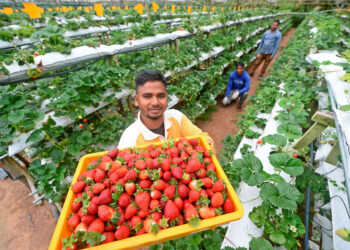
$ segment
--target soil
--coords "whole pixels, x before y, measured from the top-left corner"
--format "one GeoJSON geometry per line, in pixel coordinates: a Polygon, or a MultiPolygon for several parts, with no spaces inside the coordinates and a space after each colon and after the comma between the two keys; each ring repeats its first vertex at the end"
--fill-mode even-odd
{"type": "MultiPolygon", "coordinates": [[[[211,113],[209,121],[196,121],[196,125],[206,132],[213,138],[216,151],[216,154],[218,157],[222,147],[221,141],[228,135],[233,135],[237,132],[238,128],[235,123],[237,121],[241,119],[238,115],[244,113],[244,109],[246,105],[246,101],[243,105],[241,110],[238,110],[237,107],[238,103],[236,102],[224,107],[222,103],[222,99],[218,97],[217,102],[215,109],[217,110],[211,113]]],[[[288,42],[295,32],[295,27],[286,32],[283,36],[281,41],[279,50],[274,58],[270,63],[264,76],[268,75],[268,71],[273,65],[276,59],[279,55],[283,48],[287,46],[288,42]]],[[[251,82],[250,89],[248,93],[250,95],[255,94],[257,86],[260,81],[258,78],[261,68],[262,70],[263,62],[257,69],[254,76],[250,78],[251,82]]]]}
{"type": "MultiPolygon", "coordinates": [[[[0,180],[0,206],[1,210],[0,223],[0,250],[10,249],[13,250],[33,250],[48,249],[52,235],[56,225],[56,220],[47,201],[42,205],[36,205],[32,204],[34,198],[28,195],[30,192],[29,188],[23,184],[20,180],[12,181],[8,178],[4,180],[0,180]]],[[[224,107],[221,103],[222,99],[218,99],[218,103],[216,106],[217,111],[211,113],[211,121],[198,121],[197,124],[201,129],[209,133],[215,141],[215,147],[218,154],[222,148],[221,141],[229,134],[234,135],[238,129],[234,122],[240,119],[237,115],[244,113],[245,103],[241,111],[237,110],[236,103],[224,107]]],[[[255,74],[257,76],[251,78],[251,88],[248,94],[254,94],[259,81],[257,77],[262,65],[257,70],[255,74]]],[[[285,47],[290,39],[293,35],[295,29],[292,29],[283,36],[281,43],[281,47],[285,47]]],[[[275,59],[270,63],[269,68],[273,65],[275,59]]],[[[276,58],[281,53],[279,49],[276,58]]]]}

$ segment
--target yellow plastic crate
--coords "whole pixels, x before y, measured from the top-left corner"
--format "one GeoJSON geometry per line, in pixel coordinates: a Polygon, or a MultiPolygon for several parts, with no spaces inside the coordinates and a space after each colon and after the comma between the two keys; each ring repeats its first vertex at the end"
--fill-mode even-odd
{"type": "MultiPolygon", "coordinates": [[[[218,160],[214,154],[212,158],[216,167],[217,177],[224,179],[227,185],[227,191],[228,197],[233,203],[235,208],[234,212],[217,216],[213,218],[202,220],[200,220],[198,227],[193,227],[188,224],[178,226],[162,230],[156,234],[148,233],[109,243],[89,248],[89,250],[103,250],[126,249],[136,249],[152,245],[177,238],[183,237],[187,235],[212,228],[213,229],[217,226],[228,223],[232,221],[238,220],[242,217],[244,212],[243,207],[237,195],[220,165],[218,160]]],[[[49,250],[58,250],[62,249],[62,244],[61,239],[70,236],[72,232],[68,229],[67,220],[68,216],[72,213],[71,206],[75,198],[75,194],[70,187],[61,213],[52,238],[49,248],[49,250]]],[[[108,150],[103,152],[95,153],[84,155],[80,160],[74,176],[72,183],[75,183],[79,175],[86,170],[87,164],[91,161],[97,159],[102,156],[107,154],[108,150]]],[[[206,149],[211,149],[205,137],[197,135],[195,136],[185,137],[189,139],[196,138],[200,139],[200,144],[206,149]]],[[[163,144],[165,142],[159,142],[154,144],[155,146],[163,144]]],[[[136,147],[141,149],[146,147],[147,145],[136,147]]]]}

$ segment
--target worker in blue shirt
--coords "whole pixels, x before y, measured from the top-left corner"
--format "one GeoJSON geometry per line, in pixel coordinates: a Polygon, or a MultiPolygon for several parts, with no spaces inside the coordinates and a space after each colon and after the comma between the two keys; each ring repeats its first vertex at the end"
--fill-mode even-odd
{"type": "Polygon", "coordinates": [[[262,69],[259,76],[259,80],[261,80],[265,72],[268,65],[274,57],[276,54],[282,38],[282,35],[278,29],[280,22],[279,20],[275,20],[271,25],[271,26],[270,30],[266,31],[263,36],[258,48],[257,53],[257,58],[253,64],[249,71],[250,76],[253,76],[258,66],[264,61],[265,61],[262,69]]]}
{"type": "Polygon", "coordinates": [[[235,71],[230,75],[226,93],[224,98],[223,101],[223,105],[227,105],[231,103],[232,101],[236,101],[239,97],[240,99],[237,108],[241,109],[243,103],[248,96],[248,92],[250,88],[250,79],[249,75],[244,68],[244,63],[239,61],[236,65],[236,71],[235,71]]]}

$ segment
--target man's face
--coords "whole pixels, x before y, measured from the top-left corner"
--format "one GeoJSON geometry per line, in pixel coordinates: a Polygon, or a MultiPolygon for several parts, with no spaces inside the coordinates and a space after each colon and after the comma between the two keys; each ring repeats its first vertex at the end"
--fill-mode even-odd
{"type": "Polygon", "coordinates": [[[236,69],[237,75],[241,76],[243,74],[244,68],[245,67],[243,67],[239,65],[239,66],[236,67],[236,69]]]}
{"type": "Polygon", "coordinates": [[[271,30],[275,31],[276,30],[277,30],[279,26],[278,22],[273,22],[271,25],[271,30]]]}
{"type": "Polygon", "coordinates": [[[135,105],[139,107],[141,114],[142,115],[149,118],[149,119],[156,120],[162,117],[166,109],[167,105],[167,94],[166,89],[162,82],[157,80],[155,81],[148,81],[137,89],[135,97],[135,105]]]}

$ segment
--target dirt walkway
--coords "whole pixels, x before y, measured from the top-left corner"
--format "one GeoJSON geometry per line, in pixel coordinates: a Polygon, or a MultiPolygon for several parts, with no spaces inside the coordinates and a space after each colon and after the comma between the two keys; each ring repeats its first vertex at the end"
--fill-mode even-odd
{"type": "MultiPolygon", "coordinates": [[[[214,140],[215,144],[215,148],[217,152],[217,157],[222,147],[221,141],[228,135],[233,135],[237,132],[238,128],[234,122],[240,120],[240,117],[236,116],[239,114],[243,114],[246,101],[241,110],[237,110],[237,103],[233,103],[227,106],[222,106],[222,100],[223,99],[219,98],[215,107],[217,111],[213,112],[209,121],[197,121],[196,124],[198,126],[204,131],[209,133],[214,140]]],[[[280,45],[280,48],[275,57],[269,65],[265,76],[268,74],[268,70],[272,67],[276,59],[281,52],[281,47],[287,47],[288,42],[295,32],[295,28],[293,28],[284,34],[280,45]]],[[[256,89],[257,85],[260,81],[258,79],[259,73],[263,65],[262,64],[256,69],[254,77],[251,77],[251,86],[249,91],[249,95],[256,93],[256,89]]]]}

